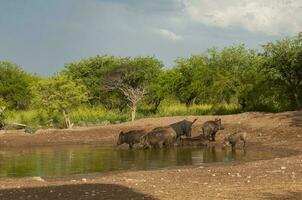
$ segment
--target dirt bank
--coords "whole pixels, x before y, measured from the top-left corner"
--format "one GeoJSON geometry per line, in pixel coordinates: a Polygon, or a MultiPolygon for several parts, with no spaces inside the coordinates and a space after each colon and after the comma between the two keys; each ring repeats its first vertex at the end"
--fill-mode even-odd
{"type": "MultiPolygon", "coordinates": [[[[166,169],[151,171],[121,172],[105,174],[94,174],[55,178],[28,178],[14,179],[4,178],[0,179],[0,199],[182,199],[285,199],[302,199],[302,142],[302,112],[287,112],[278,114],[246,113],[235,115],[221,116],[226,129],[218,133],[218,143],[226,135],[236,130],[246,131],[248,135],[248,148],[255,148],[263,146],[279,151],[281,157],[282,153],[287,156],[289,152],[296,152],[287,157],[245,163],[236,163],[227,166],[203,167],[182,167],[174,169],[166,169]]],[[[94,144],[99,143],[104,144],[114,142],[116,137],[120,130],[139,129],[148,129],[165,125],[184,119],[184,117],[167,117],[163,118],[144,119],[131,123],[89,128],[82,128],[74,130],[52,130],[42,131],[34,135],[28,135],[21,133],[8,133],[0,135],[0,148],[42,145],[73,144],[94,144]]],[[[215,116],[201,116],[193,128],[193,135],[198,135],[198,130],[204,121],[215,118],[215,116]]],[[[196,117],[186,117],[192,121],[196,117]]]]}

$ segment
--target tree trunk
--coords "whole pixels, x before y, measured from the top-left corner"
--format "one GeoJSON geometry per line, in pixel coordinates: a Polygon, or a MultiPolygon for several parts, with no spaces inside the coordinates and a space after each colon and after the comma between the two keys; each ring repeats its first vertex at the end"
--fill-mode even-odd
{"type": "Polygon", "coordinates": [[[302,103],[300,98],[300,94],[299,96],[298,92],[294,92],[294,97],[296,102],[297,110],[301,110],[302,108],[302,103]]]}
{"type": "Polygon", "coordinates": [[[134,121],[136,116],[136,110],[137,108],[136,104],[132,106],[131,111],[131,117],[132,121],[134,121]]]}
{"type": "Polygon", "coordinates": [[[192,101],[192,105],[193,105],[197,104],[195,103],[196,101],[196,97],[194,97],[192,101]]]}
{"type": "Polygon", "coordinates": [[[238,102],[242,109],[245,110],[247,105],[246,103],[246,99],[244,98],[239,98],[238,102]]]}
{"type": "Polygon", "coordinates": [[[154,114],[157,112],[163,98],[158,98],[160,99],[156,99],[153,104],[154,105],[152,111],[150,111],[154,114]]]}
{"type": "Polygon", "coordinates": [[[73,124],[74,123],[71,123],[68,115],[64,109],[62,111],[64,118],[66,128],[68,129],[72,128],[73,124]]]}

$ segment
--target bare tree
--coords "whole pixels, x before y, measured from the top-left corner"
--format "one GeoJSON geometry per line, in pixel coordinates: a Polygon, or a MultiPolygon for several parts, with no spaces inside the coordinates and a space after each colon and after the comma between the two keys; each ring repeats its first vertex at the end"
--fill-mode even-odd
{"type": "Polygon", "coordinates": [[[126,105],[131,109],[131,117],[132,121],[134,121],[136,116],[137,106],[139,102],[144,96],[146,93],[146,86],[144,85],[137,86],[133,86],[130,84],[125,82],[125,74],[127,69],[125,68],[119,68],[110,73],[108,73],[103,82],[104,89],[111,90],[117,89],[120,90],[127,99],[130,102],[126,105]]]}

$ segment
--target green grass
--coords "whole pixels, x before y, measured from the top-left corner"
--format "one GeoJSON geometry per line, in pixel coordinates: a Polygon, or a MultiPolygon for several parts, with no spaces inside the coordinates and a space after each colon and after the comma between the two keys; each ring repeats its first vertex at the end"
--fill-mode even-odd
{"type": "MultiPolygon", "coordinates": [[[[166,103],[164,102],[159,108],[158,112],[154,113],[150,107],[146,106],[141,106],[137,113],[137,119],[142,118],[151,117],[174,116],[201,115],[221,115],[239,113],[241,112],[240,107],[236,105],[230,105],[226,104],[220,105],[195,105],[187,107],[183,104],[172,102],[174,103],[166,103]]],[[[70,119],[72,123],[76,126],[86,126],[101,125],[118,123],[128,121],[130,120],[130,110],[124,112],[120,112],[117,110],[108,110],[102,107],[80,107],[70,113],[70,119]]],[[[28,110],[26,111],[11,111],[7,112],[6,117],[7,115],[6,124],[18,123],[25,124],[32,128],[44,128],[51,127],[64,128],[64,121],[63,116],[59,113],[53,113],[50,117],[46,112],[38,110],[28,110]]]]}
{"type": "Polygon", "coordinates": [[[160,107],[159,111],[158,116],[171,116],[184,115],[182,116],[191,115],[222,115],[240,113],[241,111],[240,107],[238,105],[232,104],[211,105],[207,104],[203,105],[193,105],[189,107],[188,107],[183,104],[174,104],[172,105],[165,105],[161,107],[160,107]]]}
{"type": "MultiPolygon", "coordinates": [[[[101,107],[82,107],[73,111],[69,114],[71,122],[76,126],[89,126],[97,124],[107,124],[118,123],[123,122],[128,120],[128,115],[124,113],[120,113],[115,111],[110,111],[105,109],[101,107]]],[[[14,123],[18,123],[27,125],[33,127],[45,128],[48,127],[53,127],[64,128],[64,121],[63,116],[59,113],[53,113],[49,115],[45,112],[38,110],[27,110],[25,111],[10,111],[5,115],[7,116],[6,123],[10,125],[14,123]]]]}
{"type": "Polygon", "coordinates": [[[47,126],[50,120],[46,112],[35,110],[28,110],[24,111],[8,111],[6,115],[6,123],[8,124],[17,123],[29,125],[34,126],[47,126]]]}
{"type": "Polygon", "coordinates": [[[82,126],[87,126],[97,124],[108,124],[124,122],[128,120],[128,114],[126,113],[121,113],[117,111],[115,111],[107,110],[101,107],[82,107],[70,113],[70,119],[75,125],[82,126]]]}

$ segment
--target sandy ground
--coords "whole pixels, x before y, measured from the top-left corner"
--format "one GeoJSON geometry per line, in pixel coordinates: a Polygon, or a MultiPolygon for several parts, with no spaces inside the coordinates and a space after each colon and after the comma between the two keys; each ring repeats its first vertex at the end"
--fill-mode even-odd
{"type": "MultiPolygon", "coordinates": [[[[118,172],[82,175],[54,178],[37,177],[25,178],[0,178],[0,200],[31,199],[65,199],[69,200],[84,199],[172,199],[176,200],[191,199],[292,199],[302,199],[302,112],[287,112],[278,114],[246,113],[235,115],[221,116],[226,129],[219,132],[217,138],[217,146],[225,136],[237,130],[246,131],[248,135],[248,148],[261,151],[262,147],[278,153],[277,157],[273,159],[248,162],[233,163],[225,166],[206,166],[182,167],[149,171],[118,172]]],[[[129,123],[99,127],[74,129],[70,130],[45,130],[33,135],[21,133],[0,133],[0,148],[25,148],[25,146],[76,144],[108,144],[114,142],[120,130],[141,129],[151,129],[158,126],[163,126],[184,119],[184,117],[158,118],[144,119],[129,123]]],[[[193,129],[193,135],[198,135],[202,123],[218,116],[200,116],[193,129]]],[[[196,117],[186,117],[191,121],[196,117]]],[[[238,146],[238,151],[242,147],[238,146]]]]}

